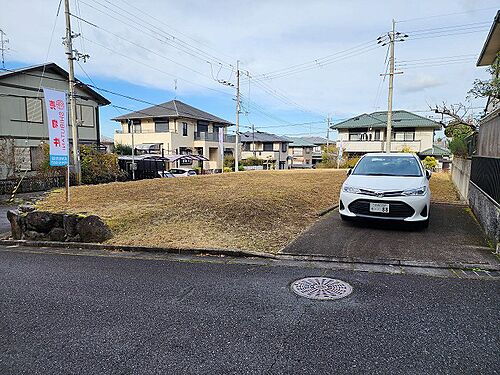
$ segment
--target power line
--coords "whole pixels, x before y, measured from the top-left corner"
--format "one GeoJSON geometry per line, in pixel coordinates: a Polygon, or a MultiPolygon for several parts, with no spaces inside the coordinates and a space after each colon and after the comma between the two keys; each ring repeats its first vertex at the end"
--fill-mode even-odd
{"type": "MultiPolygon", "coordinates": [[[[218,51],[217,51],[211,46],[207,43],[204,43],[181,31],[169,25],[160,19],[155,17],[152,15],[124,0],[121,0],[121,2],[149,17],[170,29],[177,33],[178,33],[190,39],[196,43],[204,45],[218,53],[220,52],[218,51]]],[[[234,61],[235,59],[233,57],[228,55],[224,53],[221,53],[224,55],[229,58],[229,59],[234,61]]]]}
{"type": "Polygon", "coordinates": [[[453,31],[450,29],[467,29],[472,28],[483,27],[486,25],[488,25],[492,22],[488,21],[482,21],[484,22],[479,22],[464,24],[446,26],[433,28],[421,29],[416,30],[404,31],[408,34],[414,34],[419,33],[419,34],[423,33],[424,34],[430,32],[434,32],[435,30],[448,31],[453,31]]]}
{"type": "Polygon", "coordinates": [[[397,21],[397,23],[410,22],[418,20],[436,18],[440,17],[444,17],[456,15],[469,14],[473,12],[486,11],[484,10],[498,9],[498,7],[487,7],[489,8],[485,8],[475,9],[471,11],[458,12],[442,14],[426,16],[422,17],[408,19],[402,20],[397,21]]]}
{"type": "Polygon", "coordinates": [[[451,36],[469,34],[487,31],[490,28],[484,28],[480,30],[451,33],[447,33],[436,35],[418,37],[411,37],[411,36],[407,39],[410,41],[424,39],[431,39],[441,37],[451,36]]]}
{"type": "Polygon", "coordinates": [[[476,54],[463,54],[465,55],[461,55],[445,56],[439,57],[423,58],[419,59],[401,60],[397,60],[397,62],[410,62],[423,61],[434,60],[449,59],[465,57],[475,57],[478,55],[476,54]]]}
{"type": "Polygon", "coordinates": [[[128,17],[105,5],[96,0],[93,2],[126,20],[125,22],[117,17],[82,0],[78,0],[82,3],[95,10],[102,13],[111,18],[123,23],[127,26],[150,37],[152,37],[179,50],[196,58],[198,58],[205,62],[213,62],[231,67],[231,65],[205,52],[200,52],[193,48],[188,44],[175,37],[174,35],[170,34],[135,15],[113,4],[106,0],[105,1],[126,13],[130,14],[135,18],[128,17]],[[159,34],[163,34],[165,41],[155,36],[159,34]],[[144,30],[151,31],[152,35],[145,32],[144,30]],[[144,22],[138,22],[137,20],[140,20],[144,22]],[[139,26],[133,26],[132,23],[139,26]],[[184,46],[185,43],[188,47],[184,46]]]}
{"type": "Polygon", "coordinates": [[[359,44],[353,47],[327,55],[323,57],[299,64],[292,65],[285,68],[279,69],[255,76],[254,79],[267,78],[278,74],[279,75],[289,71],[294,71],[298,69],[302,69],[306,67],[313,66],[320,66],[325,64],[329,60],[336,56],[344,54],[353,52],[357,50],[366,48],[371,44],[375,43],[375,40],[371,40],[359,44]]]}
{"type": "Polygon", "coordinates": [[[350,52],[337,57],[325,60],[317,59],[307,65],[301,64],[305,66],[286,70],[284,69],[273,74],[267,74],[254,77],[254,80],[268,80],[286,77],[292,75],[313,69],[326,66],[331,64],[348,58],[357,56],[374,50],[379,48],[378,44],[357,49],[350,52]]]}
{"type": "Polygon", "coordinates": [[[102,44],[92,40],[86,37],[83,37],[89,42],[107,50],[123,57],[136,63],[147,67],[158,72],[191,84],[197,86],[202,87],[209,90],[227,95],[234,96],[227,92],[223,91],[203,85],[199,83],[195,82],[176,76],[173,74],[160,69],[151,65],[147,64],[142,61],[133,58],[128,55],[124,54],[102,44]]]}

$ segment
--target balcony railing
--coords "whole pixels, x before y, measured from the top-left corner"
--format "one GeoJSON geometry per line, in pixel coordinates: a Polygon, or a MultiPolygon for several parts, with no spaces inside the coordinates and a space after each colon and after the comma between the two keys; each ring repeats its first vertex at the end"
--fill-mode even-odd
{"type": "MultiPolygon", "coordinates": [[[[219,135],[220,134],[216,133],[198,132],[194,132],[194,140],[208,141],[213,142],[218,142],[219,140],[219,135]]],[[[237,136],[233,135],[224,134],[224,143],[235,143],[236,141],[236,137],[237,136]]]]}

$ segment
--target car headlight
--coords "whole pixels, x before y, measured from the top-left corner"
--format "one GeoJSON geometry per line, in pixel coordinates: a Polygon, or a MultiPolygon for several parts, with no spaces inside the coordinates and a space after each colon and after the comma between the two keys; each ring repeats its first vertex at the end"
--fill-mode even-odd
{"type": "Polygon", "coordinates": [[[347,193],[351,193],[355,194],[360,193],[360,189],[358,188],[345,185],[344,185],[342,189],[343,191],[347,193]]]}
{"type": "Polygon", "coordinates": [[[409,196],[420,196],[425,195],[427,189],[426,186],[424,186],[414,189],[403,190],[402,195],[409,196]]]}

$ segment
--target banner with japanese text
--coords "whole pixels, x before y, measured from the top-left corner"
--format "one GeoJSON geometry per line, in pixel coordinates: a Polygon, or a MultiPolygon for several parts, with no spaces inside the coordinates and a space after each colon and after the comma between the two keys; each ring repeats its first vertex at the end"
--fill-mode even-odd
{"type": "Polygon", "coordinates": [[[63,91],[57,91],[52,89],[44,88],[43,89],[45,100],[47,116],[50,152],[50,166],[64,166],[68,165],[69,155],[68,157],[69,148],[67,118],[67,108],[66,93],[63,91]]]}

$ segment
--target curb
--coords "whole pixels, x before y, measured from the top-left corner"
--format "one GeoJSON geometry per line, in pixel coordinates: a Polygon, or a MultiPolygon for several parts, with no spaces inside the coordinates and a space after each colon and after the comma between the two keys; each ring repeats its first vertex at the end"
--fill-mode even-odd
{"type": "Polygon", "coordinates": [[[318,216],[323,216],[332,211],[338,208],[339,206],[339,204],[335,204],[335,205],[329,207],[319,212],[318,211],[318,216]]]}
{"type": "Polygon", "coordinates": [[[430,262],[409,260],[391,259],[369,259],[350,257],[332,257],[316,254],[301,255],[299,254],[284,253],[272,254],[247,250],[235,249],[222,249],[208,248],[204,249],[182,248],[168,247],[170,248],[138,246],[67,242],[43,241],[11,240],[0,239],[0,245],[34,247],[44,247],[74,249],[96,249],[114,251],[131,251],[155,253],[186,254],[208,256],[219,256],[242,257],[257,258],[277,260],[292,260],[297,261],[372,265],[399,266],[421,268],[448,269],[464,270],[471,269],[478,269],[490,271],[500,271],[500,264],[482,263],[448,262],[430,262]]]}

